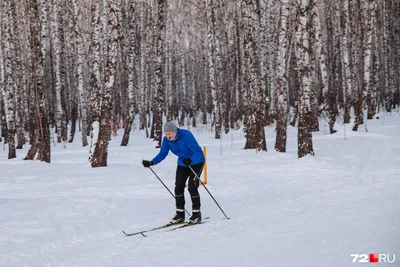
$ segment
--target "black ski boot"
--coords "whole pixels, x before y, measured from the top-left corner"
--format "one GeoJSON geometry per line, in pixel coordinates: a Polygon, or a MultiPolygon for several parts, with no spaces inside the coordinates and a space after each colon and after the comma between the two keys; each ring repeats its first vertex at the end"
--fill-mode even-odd
{"type": "Polygon", "coordinates": [[[188,222],[190,224],[196,224],[201,223],[201,214],[200,210],[193,210],[192,212],[192,216],[190,218],[188,222]]]}
{"type": "Polygon", "coordinates": [[[176,214],[170,221],[171,224],[175,224],[182,223],[185,221],[185,212],[183,211],[179,211],[177,210],[176,214]]]}

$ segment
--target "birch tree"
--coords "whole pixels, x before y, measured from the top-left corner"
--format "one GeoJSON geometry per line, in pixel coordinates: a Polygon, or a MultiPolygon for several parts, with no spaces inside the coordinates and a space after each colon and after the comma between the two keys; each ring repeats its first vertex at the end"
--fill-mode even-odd
{"type": "Polygon", "coordinates": [[[288,86],[287,77],[288,76],[286,72],[287,68],[286,64],[288,61],[288,37],[287,39],[288,31],[288,22],[290,11],[289,0],[281,0],[281,19],[279,33],[279,49],[277,61],[278,64],[277,69],[277,82],[276,89],[278,98],[277,101],[277,110],[276,135],[275,150],[281,152],[286,152],[287,126],[287,110],[288,106],[287,97],[288,86]]]}
{"type": "Polygon", "coordinates": [[[64,95],[62,91],[64,88],[61,71],[62,65],[61,67],[62,56],[61,52],[62,46],[60,38],[61,33],[60,31],[60,18],[59,20],[60,12],[60,5],[59,0],[52,0],[52,8],[51,31],[52,51],[53,55],[52,55],[54,67],[54,71],[56,98],[56,113],[55,117],[56,121],[57,137],[57,142],[61,144],[62,133],[66,134],[65,124],[62,123],[64,116],[65,116],[62,103],[62,96],[64,95]]]}
{"type": "MultiPolygon", "coordinates": [[[[331,80],[329,79],[328,68],[326,60],[328,52],[329,51],[336,49],[337,45],[335,44],[331,44],[325,51],[324,46],[323,29],[320,27],[323,25],[321,16],[318,12],[318,3],[317,1],[312,11],[313,13],[313,22],[315,29],[315,34],[316,56],[317,57],[322,79],[321,84],[322,94],[324,101],[324,111],[327,116],[329,125],[330,133],[332,134],[336,132],[334,128],[336,119],[336,107],[337,103],[336,98],[337,90],[335,85],[333,85],[333,81],[336,74],[331,70],[331,80]]],[[[334,12],[333,8],[334,4],[331,4],[329,10],[326,10],[326,22],[328,35],[333,35],[338,34],[333,32],[333,28],[332,15],[334,12]]],[[[336,38],[333,36],[326,36],[325,40],[330,43],[334,43],[336,38]]],[[[335,58],[331,63],[331,69],[335,69],[333,67],[335,64],[335,58]]],[[[321,2],[321,10],[325,10],[325,6],[323,2],[321,2]]]]}
{"type": "Polygon", "coordinates": [[[312,116],[311,89],[311,80],[312,74],[310,48],[311,44],[310,43],[310,7],[314,4],[313,0],[308,1],[298,0],[298,22],[296,34],[296,46],[298,50],[296,54],[297,58],[300,87],[299,96],[299,113],[298,136],[298,157],[300,158],[309,155],[314,155],[312,140],[312,134],[309,125],[311,124],[312,116]]]}
{"type": "Polygon", "coordinates": [[[371,120],[376,113],[378,102],[378,94],[377,90],[379,86],[379,71],[380,67],[379,52],[379,39],[377,29],[377,6],[375,6],[374,14],[371,14],[372,24],[371,31],[372,35],[371,52],[371,71],[370,96],[367,100],[368,111],[367,118],[371,120]]]}
{"type": "Polygon", "coordinates": [[[136,67],[138,62],[139,52],[138,42],[137,37],[136,3],[131,0],[128,4],[128,13],[129,26],[127,47],[128,53],[128,63],[128,88],[127,92],[126,113],[124,120],[124,134],[123,138],[121,142],[121,146],[126,146],[129,141],[129,137],[132,127],[134,117],[135,99],[135,94],[136,92],[135,87],[136,87],[135,80],[138,76],[136,67]]]}
{"type": "Polygon", "coordinates": [[[371,0],[365,0],[361,3],[363,4],[364,18],[365,31],[364,50],[364,76],[363,87],[359,97],[359,100],[357,104],[355,112],[356,114],[355,123],[353,127],[353,131],[357,131],[359,125],[363,123],[364,112],[363,112],[365,108],[367,103],[367,99],[370,94],[371,80],[371,72],[372,62],[371,57],[372,35],[372,17],[374,14],[375,5],[375,1],[371,0]]]}
{"type": "Polygon", "coordinates": [[[147,125],[147,119],[146,115],[147,107],[146,90],[147,64],[146,60],[147,56],[147,40],[148,22],[147,18],[148,13],[147,6],[145,2],[140,2],[141,7],[140,16],[140,69],[139,86],[140,102],[139,100],[140,106],[139,105],[140,113],[140,130],[146,130],[146,137],[150,136],[149,135],[147,125]]]}
{"type": "Polygon", "coordinates": [[[71,2],[74,14],[75,43],[77,51],[77,77],[78,83],[79,99],[80,107],[82,115],[82,144],[84,147],[88,145],[87,136],[88,123],[87,118],[87,109],[86,90],[84,86],[84,54],[85,50],[83,40],[81,25],[82,21],[81,16],[81,7],[77,0],[70,0],[71,2]]]}
{"type": "Polygon", "coordinates": [[[344,92],[343,94],[344,100],[344,122],[349,124],[350,120],[350,108],[352,100],[353,88],[351,69],[350,61],[351,55],[349,48],[350,44],[349,43],[349,37],[351,33],[350,24],[349,20],[350,16],[349,0],[344,0],[343,3],[344,3],[342,15],[343,17],[343,25],[342,32],[341,49],[343,54],[344,82],[343,88],[344,92]]]}
{"type": "Polygon", "coordinates": [[[173,82],[173,61],[172,63],[173,57],[173,53],[172,53],[174,41],[173,31],[173,27],[172,8],[173,8],[172,1],[166,1],[166,21],[165,25],[166,29],[165,44],[165,97],[166,95],[165,102],[167,107],[166,112],[167,121],[170,121],[174,119],[174,111],[176,108],[176,104],[173,103],[177,101],[175,100],[174,93],[172,84],[173,82]]]}
{"type": "Polygon", "coordinates": [[[217,64],[219,64],[221,55],[220,54],[219,40],[219,36],[217,28],[217,18],[215,13],[217,8],[215,0],[207,0],[206,10],[207,14],[207,31],[208,53],[209,82],[211,93],[213,105],[213,121],[215,129],[215,139],[220,139],[221,125],[221,109],[219,100],[218,95],[219,86],[217,78],[219,69],[217,64]]]}
{"type": "MultiPolygon", "coordinates": [[[[269,27],[268,22],[268,5],[267,0],[259,0],[259,14],[260,12],[259,18],[260,22],[259,39],[259,44],[260,42],[259,48],[261,71],[261,81],[262,87],[264,91],[264,98],[266,103],[265,107],[265,111],[266,124],[269,124],[270,120],[269,118],[270,100],[270,86],[271,86],[269,78],[270,67],[269,60],[270,60],[269,45],[272,43],[268,41],[268,33],[269,27]]],[[[282,29],[279,29],[280,32],[282,29]]]]}
{"type": "Polygon", "coordinates": [[[35,126],[37,132],[35,139],[25,159],[30,160],[34,159],[37,152],[38,154],[37,159],[43,161],[50,163],[51,156],[50,151],[50,133],[46,108],[45,103],[44,84],[43,86],[44,74],[44,58],[47,52],[47,44],[46,40],[47,32],[47,28],[43,25],[47,25],[47,8],[45,0],[29,0],[30,10],[30,25],[32,60],[31,70],[33,71],[31,89],[34,94],[35,115],[36,119],[35,126]]]}
{"type": "Polygon", "coordinates": [[[165,84],[164,75],[163,61],[165,45],[164,43],[165,17],[165,0],[157,0],[157,11],[158,9],[157,18],[156,41],[156,61],[155,72],[156,86],[153,112],[154,126],[155,127],[154,132],[155,134],[154,139],[157,148],[161,147],[162,131],[163,106],[164,104],[164,88],[165,84]]]}
{"type": "Polygon", "coordinates": [[[18,5],[19,3],[15,1],[10,1],[11,15],[12,32],[13,54],[12,61],[14,71],[13,72],[14,79],[15,83],[15,129],[17,141],[16,149],[21,149],[25,143],[24,132],[25,114],[28,114],[26,102],[26,88],[25,67],[22,61],[22,51],[26,50],[22,48],[24,44],[23,30],[26,24],[25,23],[23,14],[21,15],[22,11],[18,5]],[[23,20],[23,23],[19,22],[23,20]]]}
{"type": "Polygon", "coordinates": [[[244,37],[244,85],[247,92],[246,107],[244,123],[245,123],[245,132],[246,140],[245,149],[254,149],[266,151],[267,150],[265,138],[264,127],[265,123],[264,119],[264,107],[263,90],[261,82],[261,72],[259,58],[257,52],[258,51],[256,42],[257,38],[256,23],[258,23],[256,0],[242,0],[242,14],[244,37]]]}
{"type": "MultiPolygon", "coordinates": [[[[327,67],[326,62],[326,52],[323,47],[323,39],[321,25],[321,18],[318,11],[318,1],[316,1],[311,10],[313,20],[312,21],[314,26],[315,34],[315,49],[317,61],[319,66],[319,70],[321,74],[321,88],[324,100],[324,109],[327,114],[330,132],[331,134],[337,132],[334,128],[335,123],[336,119],[335,108],[336,103],[335,99],[335,95],[332,88],[330,86],[327,67]]],[[[323,5],[323,2],[320,3],[323,5]]]]}
{"type": "Polygon", "coordinates": [[[100,110],[102,90],[102,79],[101,72],[102,68],[101,45],[101,38],[102,22],[100,12],[101,14],[101,4],[100,0],[93,0],[91,8],[92,12],[91,25],[92,23],[91,42],[90,50],[92,55],[91,60],[90,77],[90,81],[89,85],[91,90],[91,111],[92,131],[91,136],[92,136],[89,155],[89,161],[93,160],[93,155],[95,148],[97,145],[100,123],[101,110],[100,110]]]}
{"type": "MultiPolygon", "coordinates": [[[[6,123],[4,123],[5,116],[4,113],[4,103],[5,83],[4,59],[3,46],[1,42],[0,43],[0,128],[1,132],[0,138],[0,142],[4,140],[1,137],[4,137],[6,131],[4,127],[6,127],[6,123]]],[[[0,15],[0,40],[3,40],[4,38],[3,19],[6,17],[3,12],[5,11],[5,4],[4,0],[1,4],[0,15]]]]}
{"type": "Polygon", "coordinates": [[[15,80],[13,72],[14,71],[13,56],[12,50],[14,46],[13,41],[12,31],[11,24],[12,18],[11,5],[11,1],[10,0],[6,1],[3,1],[2,6],[3,11],[2,22],[2,33],[3,31],[2,41],[4,56],[4,84],[3,95],[4,99],[6,116],[7,128],[7,141],[9,150],[8,151],[8,158],[11,159],[16,157],[15,140],[16,127],[15,126],[15,107],[15,95],[16,91],[15,80]]]}
{"type": "Polygon", "coordinates": [[[102,97],[101,112],[99,138],[94,151],[92,162],[92,167],[100,167],[107,166],[108,148],[111,131],[111,125],[112,101],[111,99],[113,86],[115,81],[115,76],[118,47],[119,29],[120,25],[117,11],[118,7],[116,1],[108,1],[108,24],[107,31],[108,41],[107,43],[108,47],[107,51],[108,51],[105,72],[104,93],[102,97]]]}

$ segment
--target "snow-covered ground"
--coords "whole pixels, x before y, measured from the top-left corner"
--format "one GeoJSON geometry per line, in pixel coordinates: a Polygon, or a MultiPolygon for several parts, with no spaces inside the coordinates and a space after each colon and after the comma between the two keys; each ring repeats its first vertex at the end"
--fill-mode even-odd
{"type": "MultiPolygon", "coordinates": [[[[192,130],[200,144],[207,147],[208,188],[231,220],[226,220],[204,188],[200,189],[203,217],[209,216],[207,223],[171,232],[154,232],[145,237],[139,236],[127,237],[122,234],[122,230],[129,232],[143,230],[164,224],[174,215],[174,199],[151,172],[140,164],[142,159],[151,159],[157,152],[150,139],[146,139],[143,132],[133,131],[129,146],[121,147],[122,130],[110,143],[108,167],[92,169],[87,161],[89,147],[82,148],[78,133],[76,140],[65,149],[60,145],[52,146],[52,164],[22,160],[27,150],[17,151],[18,158],[7,161],[7,148],[0,151],[0,266],[13,267],[84,267],[211,266],[327,267],[358,266],[364,264],[352,262],[351,253],[379,253],[394,254],[398,257],[394,263],[378,263],[383,266],[400,266],[400,115],[392,114],[368,122],[368,132],[361,126],[358,132],[351,132],[351,125],[338,127],[339,132],[333,135],[324,134],[327,128],[321,120],[321,131],[313,134],[315,157],[297,159],[297,129],[288,127],[288,153],[274,152],[274,127],[266,127],[268,152],[257,153],[253,150],[243,150],[245,140],[241,130],[223,136],[222,141],[213,139],[213,135],[205,125],[192,130]]],[[[165,161],[152,168],[172,191],[177,158],[171,153],[165,161]]],[[[187,207],[190,211],[190,199],[186,194],[187,207]]]]}

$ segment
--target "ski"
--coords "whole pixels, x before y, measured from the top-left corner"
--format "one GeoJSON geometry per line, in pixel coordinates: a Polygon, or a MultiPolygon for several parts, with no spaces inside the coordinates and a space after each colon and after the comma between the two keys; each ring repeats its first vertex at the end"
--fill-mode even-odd
{"type": "MultiPolygon", "coordinates": [[[[191,224],[188,222],[182,222],[180,223],[175,223],[177,224],[169,223],[168,223],[164,225],[150,229],[136,232],[130,233],[126,233],[125,231],[121,231],[127,236],[142,235],[142,236],[146,237],[148,236],[144,234],[150,232],[151,232],[167,228],[174,226],[178,226],[174,228],[169,230],[170,231],[172,231],[178,229],[184,228],[188,226],[197,225],[195,224],[191,224]]],[[[201,224],[206,223],[203,221],[199,223],[196,224],[201,224]]],[[[207,217],[202,220],[207,220],[210,218],[208,217],[207,217]]]]}
{"type": "Polygon", "coordinates": [[[204,221],[199,222],[201,223],[192,224],[188,222],[185,222],[184,224],[169,230],[167,231],[172,231],[184,228],[190,226],[198,225],[199,224],[203,224],[207,222],[205,221],[203,220],[208,220],[210,218],[208,217],[207,217],[202,220],[204,221]]]}
{"type": "Polygon", "coordinates": [[[172,229],[171,229],[167,231],[172,231],[184,228],[191,226],[193,226],[206,223],[207,222],[202,222],[194,224],[191,224],[187,222],[184,223],[184,224],[172,229]]]}
{"type": "Polygon", "coordinates": [[[127,236],[132,236],[141,234],[141,235],[146,237],[147,236],[143,233],[147,233],[150,232],[167,228],[173,226],[178,226],[185,223],[181,222],[183,223],[178,223],[174,224],[172,223],[168,223],[164,225],[150,229],[136,232],[132,233],[126,233],[125,231],[121,231],[127,236]]]}

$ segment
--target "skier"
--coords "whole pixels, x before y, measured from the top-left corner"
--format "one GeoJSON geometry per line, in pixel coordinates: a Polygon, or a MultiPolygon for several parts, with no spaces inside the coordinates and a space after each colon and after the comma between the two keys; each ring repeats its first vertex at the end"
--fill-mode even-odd
{"type": "Polygon", "coordinates": [[[204,167],[205,158],[201,148],[190,131],[178,128],[172,121],[170,121],[164,124],[164,132],[165,136],[163,139],[160,151],[152,160],[143,160],[142,163],[144,167],[149,167],[157,164],[164,160],[170,151],[178,156],[175,183],[176,215],[171,219],[170,223],[175,224],[180,223],[185,221],[185,204],[184,191],[188,177],[188,190],[191,196],[192,204],[192,215],[189,220],[189,224],[201,223],[200,198],[198,188],[200,182],[192,171],[188,166],[190,166],[199,178],[204,167]]]}

